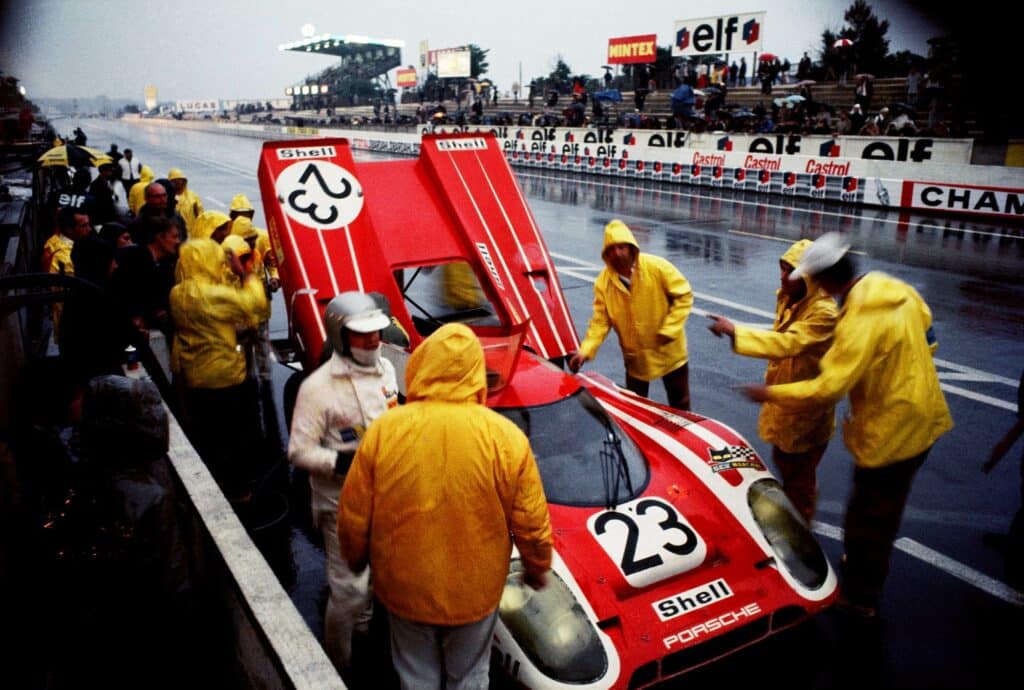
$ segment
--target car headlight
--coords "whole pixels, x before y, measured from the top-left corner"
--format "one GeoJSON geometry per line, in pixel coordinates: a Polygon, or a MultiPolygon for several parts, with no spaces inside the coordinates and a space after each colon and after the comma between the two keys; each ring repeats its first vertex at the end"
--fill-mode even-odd
{"type": "Polygon", "coordinates": [[[563,682],[591,682],[603,676],[607,669],[608,661],[596,630],[562,579],[553,572],[548,572],[548,584],[540,590],[534,590],[523,583],[523,566],[518,558],[511,562],[499,609],[501,620],[532,663],[547,676],[563,682]]]}
{"type": "Polygon", "coordinates": [[[762,479],[752,484],[748,492],[748,503],[756,522],[772,548],[778,560],[794,578],[810,589],[816,589],[824,583],[828,574],[828,564],[824,553],[806,523],[786,496],[780,484],[775,479],[762,479]]]}

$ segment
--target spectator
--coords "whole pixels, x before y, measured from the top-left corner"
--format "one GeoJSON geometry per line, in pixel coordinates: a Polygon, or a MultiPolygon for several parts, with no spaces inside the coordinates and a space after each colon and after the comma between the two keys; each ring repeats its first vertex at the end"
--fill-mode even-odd
{"type": "Polygon", "coordinates": [[[176,200],[174,208],[184,220],[186,233],[190,238],[194,231],[197,220],[205,211],[200,197],[188,187],[188,180],[184,173],[178,168],[171,168],[168,174],[168,178],[173,185],[176,200]]]}
{"type": "MultiPolygon", "coordinates": [[[[50,258],[48,272],[74,276],[72,250],[75,242],[80,239],[92,234],[93,230],[88,213],[83,209],[72,206],[63,207],[58,213],[57,218],[58,235],[54,241],[48,240],[50,258]]],[[[53,338],[55,343],[59,343],[62,303],[58,301],[51,304],[51,317],[53,325],[53,338]]]]}
{"type": "Polygon", "coordinates": [[[615,328],[623,353],[627,388],[638,395],[647,396],[650,381],[662,377],[670,407],[690,410],[687,345],[684,326],[694,300],[689,282],[672,264],[663,258],[641,252],[632,232],[621,220],[612,220],[605,227],[602,255],[606,265],[595,281],[593,311],[586,337],[579,349],[570,359],[570,369],[576,373],[584,363],[592,359],[611,328],[615,328]]]}
{"type": "Polygon", "coordinates": [[[741,57],[739,66],[738,81],[738,86],[747,86],[747,65],[745,57],[741,57]]]}
{"type": "Polygon", "coordinates": [[[406,372],[408,403],[377,418],[360,444],[340,496],[337,529],[343,555],[356,571],[371,565],[376,596],[388,610],[392,645],[392,659],[403,688],[487,688],[491,641],[497,618],[497,609],[508,577],[512,544],[518,548],[526,585],[538,589],[545,585],[552,554],[552,534],[541,478],[526,435],[513,423],[485,406],[487,391],[483,350],[477,336],[464,324],[447,324],[438,329],[412,352],[406,372]],[[461,538],[467,531],[474,534],[472,541],[461,538]]]}
{"type": "Polygon", "coordinates": [[[173,325],[170,315],[169,294],[175,283],[175,272],[179,248],[181,242],[179,228],[174,222],[164,216],[145,216],[141,221],[141,242],[118,252],[118,268],[114,275],[113,287],[124,302],[130,319],[138,330],[157,329],[164,333],[169,344],[173,339],[173,325]]]}
{"type": "Polygon", "coordinates": [[[134,244],[130,233],[128,229],[124,224],[117,222],[111,222],[104,225],[99,232],[99,237],[106,242],[116,250],[130,246],[134,244]]]}
{"type": "Polygon", "coordinates": [[[867,112],[870,110],[870,105],[873,95],[873,80],[869,78],[865,75],[861,75],[855,87],[855,102],[861,106],[862,111],[867,112]]]}
{"type": "Polygon", "coordinates": [[[849,115],[851,123],[851,133],[855,134],[859,134],[866,121],[864,112],[859,104],[855,103],[851,108],[849,115]]]}
{"type": "Polygon", "coordinates": [[[810,79],[811,69],[811,60],[806,50],[798,63],[797,74],[797,80],[800,81],[810,79]]]}
{"type": "MultiPolygon", "coordinates": [[[[235,432],[252,429],[254,420],[259,419],[258,398],[255,383],[248,380],[244,354],[238,348],[237,329],[257,326],[259,311],[265,307],[266,297],[261,284],[253,275],[245,276],[241,289],[227,284],[225,276],[229,259],[220,245],[210,239],[192,239],[181,246],[177,268],[178,282],[170,292],[170,307],[175,330],[171,353],[171,368],[177,389],[181,391],[186,429],[192,442],[231,502],[238,508],[248,504],[254,484],[251,463],[257,457],[259,440],[255,434],[235,432]]],[[[237,276],[244,273],[235,259],[229,266],[237,276]]]]}
{"type": "MultiPolygon", "coordinates": [[[[148,166],[144,165],[140,165],[138,179],[132,186],[128,193],[128,203],[129,211],[132,216],[138,216],[143,204],[147,203],[147,189],[154,180],[154,174],[152,169],[148,166]]],[[[164,205],[166,205],[166,193],[164,191],[163,200],[164,205]]]]}
{"type": "MultiPolygon", "coordinates": [[[[780,258],[780,287],[776,292],[776,318],[773,330],[765,330],[734,324],[723,316],[709,315],[713,322],[708,328],[717,336],[727,335],[731,338],[733,350],[738,354],[768,359],[765,384],[780,384],[814,378],[819,372],[818,363],[830,344],[837,316],[837,308],[833,298],[820,290],[816,280],[809,275],[790,281],[790,276],[812,241],[804,239],[792,245],[780,258]]],[[[793,411],[767,401],[762,407],[758,425],[759,436],[772,445],[772,459],[781,476],[784,491],[800,514],[810,523],[814,514],[817,495],[816,470],[835,428],[834,405],[824,405],[811,411],[793,411]]]]}
{"type": "Polygon", "coordinates": [[[89,186],[89,193],[93,198],[93,205],[91,210],[90,217],[93,223],[101,226],[106,223],[118,220],[117,201],[113,186],[113,177],[116,167],[114,163],[109,161],[103,161],[98,167],[98,175],[89,186]]]}
{"type": "Polygon", "coordinates": [[[126,148],[123,155],[118,162],[120,173],[119,178],[125,191],[126,198],[130,197],[130,191],[136,182],[140,181],[142,174],[142,162],[135,158],[132,148],[126,148]]]}
{"type": "Polygon", "coordinates": [[[84,384],[97,375],[122,373],[125,348],[136,339],[124,306],[112,290],[112,275],[117,266],[114,247],[92,233],[75,241],[71,256],[76,269],[76,277],[89,282],[88,286],[76,286],[66,298],[61,318],[59,349],[61,359],[74,382],[84,384]]]}
{"type": "Polygon", "coordinates": [[[354,630],[366,634],[372,612],[369,573],[364,571],[365,560],[358,562],[343,557],[338,544],[338,497],[360,443],[372,422],[398,403],[398,387],[394,369],[390,362],[380,356],[380,331],[390,325],[390,320],[370,297],[361,292],[344,292],[333,298],[324,312],[324,322],[332,352],[331,356],[300,385],[293,414],[288,451],[289,462],[309,473],[313,525],[318,528],[323,536],[330,590],[325,619],[324,641],[329,655],[339,671],[348,673],[353,663],[352,650],[354,630]]]}
{"type": "Polygon", "coordinates": [[[853,485],[844,521],[843,593],[840,602],[841,610],[862,618],[876,618],[889,568],[890,555],[914,477],[937,439],[953,426],[932,358],[936,346],[930,309],[913,287],[878,271],[859,275],[848,246],[837,233],[827,233],[807,249],[790,277],[816,276],[822,289],[844,304],[835,329],[833,343],[820,362],[820,372],[815,378],[777,385],[751,385],[744,388],[747,397],[757,402],[771,401],[790,411],[814,410],[849,395],[850,411],[844,427],[844,440],[854,459],[853,485]]]}
{"type": "Polygon", "coordinates": [[[232,222],[229,216],[219,211],[211,211],[203,211],[202,214],[196,218],[193,224],[193,237],[200,239],[211,239],[220,244],[231,232],[232,222]]]}

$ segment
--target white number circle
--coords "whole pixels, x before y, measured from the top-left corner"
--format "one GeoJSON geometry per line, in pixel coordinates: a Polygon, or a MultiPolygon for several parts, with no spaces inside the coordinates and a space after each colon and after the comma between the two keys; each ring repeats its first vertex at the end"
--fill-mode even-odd
{"type": "Polygon", "coordinates": [[[283,170],[275,181],[278,200],[286,214],[293,219],[305,225],[324,230],[334,230],[342,228],[354,221],[359,215],[363,207],[363,192],[360,184],[351,172],[331,162],[320,160],[312,160],[294,163],[283,170]]]}

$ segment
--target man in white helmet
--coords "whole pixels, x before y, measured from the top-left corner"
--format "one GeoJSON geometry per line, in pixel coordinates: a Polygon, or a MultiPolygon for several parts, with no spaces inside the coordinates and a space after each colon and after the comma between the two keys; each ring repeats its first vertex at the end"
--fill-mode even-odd
{"type": "Polygon", "coordinates": [[[354,631],[367,632],[371,615],[371,596],[368,569],[356,575],[340,554],[336,525],[339,494],[356,449],[370,424],[388,409],[398,405],[398,387],[393,365],[380,355],[380,331],[392,323],[369,295],[352,291],[338,294],[327,306],[323,317],[332,355],[306,378],[299,388],[292,420],[288,452],[289,462],[309,472],[310,477],[312,522],[323,536],[330,593],[325,614],[325,649],[340,672],[349,674],[352,664],[352,640],[354,631]]]}

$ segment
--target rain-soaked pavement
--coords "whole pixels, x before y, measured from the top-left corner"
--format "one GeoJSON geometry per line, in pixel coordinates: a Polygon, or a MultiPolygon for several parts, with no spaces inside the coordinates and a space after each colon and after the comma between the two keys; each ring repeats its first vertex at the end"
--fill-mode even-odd
{"type": "MultiPolygon", "coordinates": [[[[937,361],[956,427],[937,443],[915,482],[902,525],[883,604],[883,625],[849,630],[830,613],[727,660],[688,675],[668,687],[745,682],[813,688],[866,684],[888,688],[1003,687],[1014,683],[1024,600],[1018,583],[1008,583],[1002,556],[982,543],[984,534],[1004,532],[1021,501],[1020,449],[1018,445],[989,476],[979,471],[991,448],[1015,420],[1017,385],[1024,363],[1024,228],[996,223],[916,215],[748,193],[590,177],[579,178],[521,168],[517,176],[553,256],[579,332],[586,330],[604,225],[613,218],[622,218],[633,230],[643,250],[668,258],[685,274],[695,291],[695,306],[687,325],[694,410],[732,425],[767,458],[769,449],[756,435],[757,407],[745,401],[733,387],[762,378],[763,362],[732,355],[727,343],[707,332],[705,313],[716,313],[744,323],[771,326],[780,255],[795,240],[833,230],[847,232],[862,267],[886,271],[912,284],[932,307],[939,344],[937,361]]],[[[132,150],[161,177],[171,166],[182,168],[207,208],[225,210],[236,192],[259,200],[256,172],[261,141],[108,121],[81,122],[91,144],[104,150],[111,141],[132,150]]],[[[277,569],[301,613],[319,636],[324,589],[322,552],[295,520],[291,532],[291,556],[277,569]]],[[[852,463],[838,438],[832,442],[819,470],[820,494],[816,531],[834,565],[841,555],[840,532],[852,463]]],[[[609,339],[589,367],[621,382],[624,374],[614,337],[609,339]]],[[[271,324],[276,338],[287,335],[283,306],[278,293],[271,324]]],[[[283,384],[292,371],[278,365],[274,383],[278,409],[283,384]]],[[[664,391],[655,383],[651,396],[664,402],[664,391]]],[[[265,227],[260,207],[255,224],[265,227]]],[[[69,131],[76,123],[57,123],[69,131]]],[[[293,519],[303,509],[293,504],[293,519]]]]}

